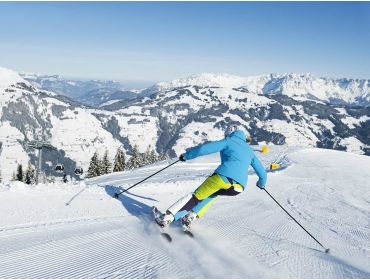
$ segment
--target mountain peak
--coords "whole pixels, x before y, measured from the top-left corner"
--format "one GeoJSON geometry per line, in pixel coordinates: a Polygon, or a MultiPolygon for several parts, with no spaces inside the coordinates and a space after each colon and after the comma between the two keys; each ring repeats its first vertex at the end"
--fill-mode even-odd
{"type": "Polygon", "coordinates": [[[238,88],[244,88],[249,92],[260,94],[283,94],[291,97],[306,98],[314,97],[326,102],[339,101],[339,103],[356,104],[368,105],[370,101],[370,80],[337,79],[326,77],[319,77],[309,73],[302,74],[294,73],[275,74],[277,73],[243,77],[235,75],[227,74],[202,73],[202,74],[182,78],[167,82],[162,82],[158,83],[144,93],[149,93],[189,86],[210,87],[218,87],[227,89],[238,88]]]}
{"type": "Polygon", "coordinates": [[[24,82],[24,80],[18,73],[14,71],[0,66],[0,90],[4,90],[5,89],[11,85],[15,84],[19,82],[24,82]]]}
{"type": "Polygon", "coordinates": [[[200,73],[202,74],[184,77],[176,79],[171,81],[165,82],[160,82],[156,84],[156,87],[165,90],[179,87],[190,86],[213,87],[235,88],[247,86],[252,84],[261,83],[265,83],[269,80],[275,79],[296,80],[314,80],[319,78],[310,73],[300,74],[295,73],[291,73],[277,74],[277,73],[257,75],[253,76],[244,76],[246,77],[225,73],[200,73]]]}
{"type": "Polygon", "coordinates": [[[205,87],[209,86],[218,87],[223,87],[227,88],[238,87],[242,85],[246,82],[244,77],[239,76],[225,73],[218,74],[212,73],[202,73],[198,75],[194,75],[173,80],[169,82],[161,82],[156,85],[162,89],[169,89],[178,87],[191,86],[198,86],[205,87]]]}

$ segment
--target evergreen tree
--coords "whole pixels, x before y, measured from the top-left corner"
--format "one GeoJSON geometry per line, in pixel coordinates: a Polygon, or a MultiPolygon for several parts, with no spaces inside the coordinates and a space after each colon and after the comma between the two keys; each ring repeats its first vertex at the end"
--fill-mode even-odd
{"type": "Polygon", "coordinates": [[[114,165],[113,172],[117,172],[124,171],[126,168],[126,162],[125,155],[120,147],[119,149],[118,147],[114,162],[114,165]]]}
{"type": "Polygon", "coordinates": [[[132,151],[132,155],[130,159],[129,158],[128,167],[130,169],[134,169],[139,167],[142,166],[142,156],[139,152],[138,146],[139,145],[135,144],[132,151]]]}
{"type": "Polygon", "coordinates": [[[157,159],[159,161],[168,160],[169,158],[166,152],[161,152],[163,153],[160,153],[157,159]]]}
{"type": "Polygon", "coordinates": [[[151,145],[149,145],[143,156],[143,165],[155,163],[157,161],[157,157],[156,152],[152,149],[151,145]]]}
{"type": "Polygon", "coordinates": [[[31,164],[30,162],[28,165],[28,167],[25,174],[25,183],[28,184],[34,184],[35,182],[35,171],[32,165],[31,164]]]}
{"type": "Polygon", "coordinates": [[[100,175],[100,161],[97,152],[95,152],[91,159],[87,174],[87,178],[90,178],[95,177],[100,175]]]}
{"type": "Polygon", "coordinates": [[[17,181],[23,181],[24,176],[23,171],[22,164],[18,164],[16,178],[17,181]]]}
{"type": "Polygon", "coordinates": [[[142,153],[142,159],[141,163],[142,165],[146,165],[151,163],[150,160],[150,152],[151,146],[150,147],[150,144],[144,153],[143,155],[142,153]]]}
{"type": "Polygon", "coordinates": [[[103,175],[103,174],[107,174],[111,173],[111,169],[112,165],[110,161],[109,162],[108,150],[106,150],[104,154],[103,159],[101,161],[101,167],[100,165],[101,170],[100,174],[103,175]]]}
{"type": "Polygon", "coordinates": [[[149,162],[152,163],[156,162],[158,159],[158,158],[154,149],[151,149],[149,155],[149,162]]]}

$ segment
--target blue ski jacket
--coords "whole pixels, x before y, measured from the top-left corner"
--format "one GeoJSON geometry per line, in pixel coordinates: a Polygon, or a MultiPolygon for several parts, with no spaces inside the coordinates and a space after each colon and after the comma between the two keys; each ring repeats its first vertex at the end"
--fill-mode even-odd
{"type": "Polygon", "coordinates": [[[208,142],[187,150],[183,157],[187,160],[190,160],[200,156],[211,154],[213,153],[220,152],[221,159],[221,163],[215,171],[215,173],[228,177],[234,180],[245,188],[247,184],[248,174],[248,167],[251,165],[255,171],[259,178],[258,182],[259,186],[266,186],[267,174],[265,169],[260,161],[256,156],[252,148],[247,144],[245,133],[239,130],[232,133],[222,140],[208,142]]]}

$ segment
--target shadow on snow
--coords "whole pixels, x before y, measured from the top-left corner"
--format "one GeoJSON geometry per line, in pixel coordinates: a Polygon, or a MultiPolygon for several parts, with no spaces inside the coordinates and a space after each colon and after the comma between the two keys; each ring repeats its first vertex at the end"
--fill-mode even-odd
{"type": "MultiPolygon", "coordinates": [[[[140,201],[135,199],[134,197],[139,198],[150,201],[156,202],[158,201],[152,198],[134,194],[130,192],[126,192],[122,194],[121,194],[118,199],[121,203],[122,205],[130,214],[139,218],[141,218],[144,216],[150,216],[151,212],[151,205],[146,204],[140,201]]],[[[104,188],[108,195],[114,198],[114,194],[116,193],[124,190],[124,188],[110,185],[105,185],[104,188]]]]}

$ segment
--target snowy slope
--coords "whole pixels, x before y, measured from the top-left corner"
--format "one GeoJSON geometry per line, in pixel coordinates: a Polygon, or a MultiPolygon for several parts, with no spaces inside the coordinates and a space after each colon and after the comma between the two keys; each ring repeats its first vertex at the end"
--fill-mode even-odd
{"type": "Polygon", "coordinates": [[[19,75],[19,74],[14,71],[12,71],[2,67],[0,67],[0,91],[2,91],[8,87],[14,83],[12,82],[20,82],[23,80],[19,75]]]}
{"type": "Polygon", "coordinates": [[[30,161],[35,167],[37,164],[36,151],[28,146],[31,141],[43,139],[48,141],[58,152],[45,149],[43,155],[43,170],[49,175],[55,175],[54,166],[59,163],[64,164],[68,175],[72,175],[76,166],[82,166],[86,171],[92,155],[97,151],[102,155],[107,148],[112,159],[118,147],[122,145],[104,126],[104,124],[95,116],[101,111],[87,108],[67,98],[59,96],[52,92],[41,90],[19,76],[16,72],[0,67],[0,168],[3,180],[9,180],[19,164],[27,166],[30,161]]]}
{"type": "MultiPolygon", "coordinates": [[[[260,278],[370,278],[370,203],[369,174],[370,158],[343,152],[315,149],[293,151],[289,155],[291,166],[279,172],[268,175],[268,189],[300,222],[326,246],[331,248],[331,255],[322,254],[321,248],[306,234],[262,191],[255,187],[256,176],[251,174],[248,188],[238,197],[219,197],[206,215],[194,225],[195,240],[185,236],[174,227],[170,231],[174,240],[170,245],[160,237],[156,228],[149,220],[150,206],[155,205],[163,210],[180,197],[193,190],[215,169],[219,157],[210,156],[180,164],[161,173],[134,189],[118,201],[109,196],[117,189],[103,186],[115,184],[127,187],[163,167],[166,163],[139,169],[133,172],[126,172],[108,175],[91,180],[86,185],[48,185],[29,188],[17,183],[0,185],[0,278],[260,278]]],[[[266,164],[280,152],[278,148],[263,157],[266,164]]]]}

